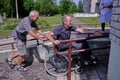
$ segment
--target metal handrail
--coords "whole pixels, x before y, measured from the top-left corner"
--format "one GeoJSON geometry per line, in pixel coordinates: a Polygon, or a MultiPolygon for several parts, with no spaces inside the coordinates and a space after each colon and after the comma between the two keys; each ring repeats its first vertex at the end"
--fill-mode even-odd
{"type": "MultiPolygon", "coordinates": [[[[10,42],[6,43],[0,44],[0,46],[9,45],[11,45],[13,50],[14,49],[16,48],[14,46],[15,42],[10,42]]],[[[36,40],[37,41],[37,45],[39,45],[39,43],[37,39],[30,39],[26,41],[31,41],[36,40]]]]}
{"type": "Polygon", "coordinates": [[[81,41],[88,40],[92,39],[99,38],[109,37],[109,34],[103,34],[105,35],[97,36],[90,36],[89,38],[89,36],[85,38],[71,39],[67,40],[63,40],[59,41],[62,43],[65,42],[69,42],[69,47],[68,51],[64,52],[66,51],[61,52],[57,51],[57,48],[55,44],[54,44],[53,48],[55,52],[55,53],[60,54],[68,54],[68,80],[71,80],[71,61],[72,63],[71,58],[72,53],[81,52],[89,51],[94,50],[107,49],[111,47],[109,46],[96,48],[83,49],[77,50],[72,50],[72,42],[75,41],[81,41]]]}

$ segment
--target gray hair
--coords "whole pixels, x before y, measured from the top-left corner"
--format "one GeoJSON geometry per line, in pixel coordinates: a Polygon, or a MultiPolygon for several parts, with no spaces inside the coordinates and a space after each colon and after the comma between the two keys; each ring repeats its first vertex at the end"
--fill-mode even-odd
{"type": "Polygon", "coordinates": [[[40,14],[39,13],[39,12],[35,10],[34,10],[30,12],[29,15],[30,16],[35,16],[36,13],[40,14]]]}
{"type": "Polygon", "coordinates": [[[66,15],[62,17],[62,22],[64,25],[64,21],[67,20],[67,17],[72,17],[70,15],[66,15]]]}

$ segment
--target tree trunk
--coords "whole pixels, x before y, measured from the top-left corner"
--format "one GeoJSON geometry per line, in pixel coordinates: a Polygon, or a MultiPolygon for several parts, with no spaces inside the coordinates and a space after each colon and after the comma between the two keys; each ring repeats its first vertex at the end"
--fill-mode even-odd
{"type": "Polygon", "coordinates": [[[0,23],[4,22],[2,20],[2,18],[0,14],[0,23]]]}

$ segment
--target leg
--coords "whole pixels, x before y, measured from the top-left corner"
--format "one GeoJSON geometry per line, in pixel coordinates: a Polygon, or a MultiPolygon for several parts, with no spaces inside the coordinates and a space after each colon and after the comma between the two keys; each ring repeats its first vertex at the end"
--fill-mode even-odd
{"type": "MultiPolygon", "coordinates": [[[[87,51],[82,53],[82,56],[84,60],[88,62],[86,65],[88,65],[88,64],[96,64],[98,60],[92,53],[91,51],[87,51]],[[89,62],[88,61],[89,61],[89,62]]],[[[87,41],[84,41],[82,46],[83,49],[89,48],[89,45],[87,41]]]]}
{"type": "Polygon", "coordinates": [[[21,65],[23,61],[25,56],[24,55],[22,56],[18,56],[18,62],[17,66],[21,66],[21,65]]]}
{"type": "Polygon", "coordinates": [[[20,55],[18,53],[16,50],[15,54],[14,54],[7,59],[10,61],[11,61],[20,55]]]}
{"type": "Polygon", "coordinates": [[[101,25],[102,31],[105,31],[105,23],[102,23],[101,25]]]}

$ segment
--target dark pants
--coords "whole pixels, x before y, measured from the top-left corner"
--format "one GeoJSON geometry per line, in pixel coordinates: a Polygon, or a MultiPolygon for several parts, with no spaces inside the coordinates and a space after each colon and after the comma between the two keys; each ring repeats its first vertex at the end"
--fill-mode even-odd
{"type": "Polygon", "coordinates": [[[105,23],[102,23],[101,25],[102,31],[105,31],[105,23]]]}

